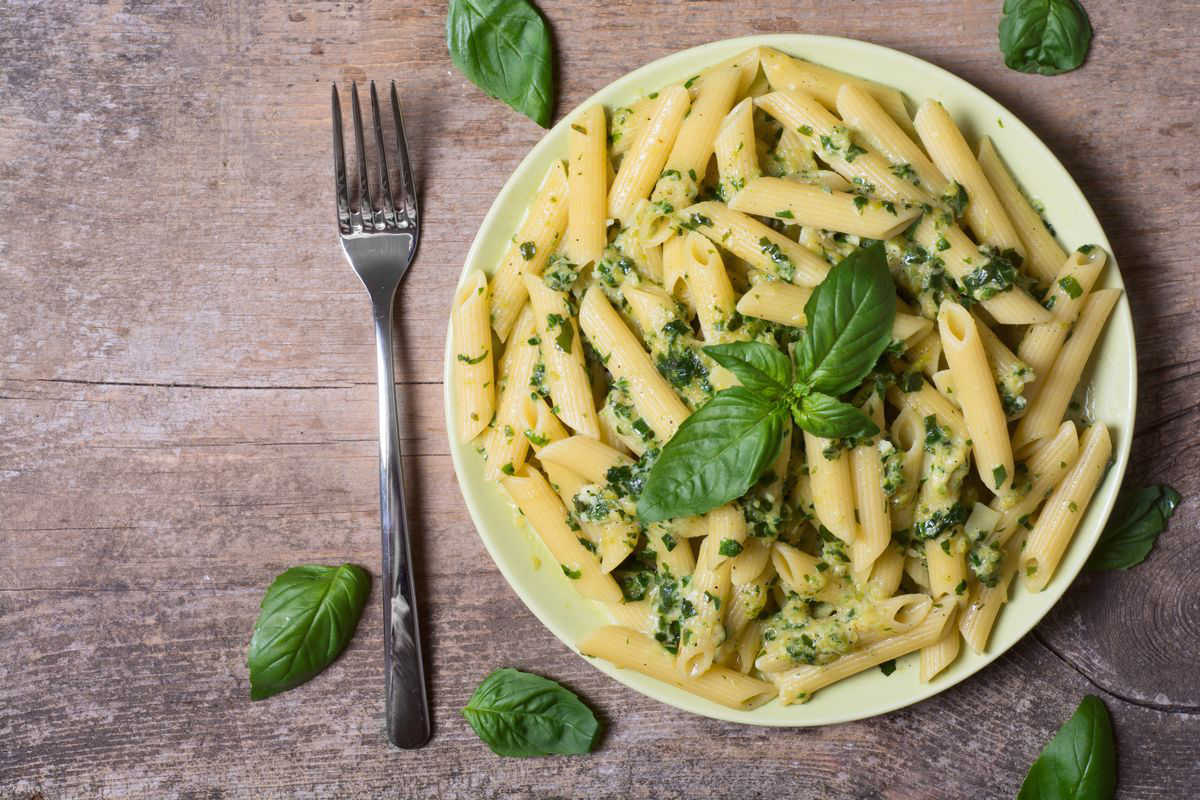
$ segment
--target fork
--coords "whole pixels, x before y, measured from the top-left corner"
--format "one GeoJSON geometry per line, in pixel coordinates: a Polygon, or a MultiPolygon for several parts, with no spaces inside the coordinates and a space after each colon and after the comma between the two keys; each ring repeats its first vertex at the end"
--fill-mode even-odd
{"type": "Polygon", "coordinates": [[[398,185],[394,202],[391,190],[377,92],[372,80],[370,92],[379,175],[379,203],[373,202],[366,160],[362,118],[356,84],[352,84],[352,114],[356,148],[358,207],[351,206],[344,151],[341,110],[336,84],[332,88],[332,119],[336,200],[339,237],[344,254],[370,295],[375,326],[380,442],[380,492],[387,732],[390,743],[402,748],[420,748],[430,739],[431,728],[419,631],[400,455],[393,364],[392,323],[395,291],[412,262],[419,240],[419,213],[395,84],[391,84],[391,104],[395,127],[398,185]]]}

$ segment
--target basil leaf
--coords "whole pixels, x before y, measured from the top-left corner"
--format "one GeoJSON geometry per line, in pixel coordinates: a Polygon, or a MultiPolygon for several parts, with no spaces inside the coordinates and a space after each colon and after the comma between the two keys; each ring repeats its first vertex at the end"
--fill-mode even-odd
{"type": "Polygon", "coordinates": [[[787,356],[775,348],[759,342],[737,342],[728,344],[705,347],[704,352],[735,375],[744,387],[767,400],[776,400],[786,396],[791,386],[792,368],[787,356]]]}
{"type": "Polygon", "coordinates": [[[497,754],[502,756],[525,757],[559,754],[582,754],[590,751],[599,733],[599,724],[593,712],[573,693],[552,680],[509,668],[495,670],[483,680],[461,712],[479,737],[497,754]]]}
{"type": "Polygon", "coordinates": [[[649,523],[677,517],[704,513],[744,494],[778,453],[783,438],[787,412],[787,405],[763,400],[744,387],[731,387],[718,393],[701,408],[685,420],[662,451],[651,469],[636,509],[641,522],[649,523]]]}
{"type": "Polygon", "coordinates": [[[369,593],[370,577],[363,568],[350,564],[338,566],[305,565],[290,568],[275,578],[265,594],[252,636],[247,657],[251,684],[251,700],[260,700],[290,689],[309,680],[320,672],[340,654],[352,637],[369,593]]]}
{"type": "Polygon", "coordinates": [[[798,407],[793,408],[793,417],[797,425],[812,435],[828,439],[855,437],[870,437],[879,433],[879,429],[875,423],[858,408],[821,393],[811,393],[802,398],[798,407]]]}
{"type": "Polygon", "coordinates": [[[1017,71],[1054,75],[1073,70],[1082,64],[1090,45],[1092,30],[1086,13],[1077,0],[1005,0],[999,28],[999,44],[1007,66],[1017,71]]]}
{"type": "Polygon", "coordinates": [[[1098,571],[1131,568],[1145,560],[1182,498],[1173,488],[1162,484],[1136,489],[1128,487],[1121,489],[1113,511],[1087,564],[1089,570],[1098,571]]]}
{"type": "Polygon", "coordinates": [[[888,267],[883,243],[878,242],[870,247],[853,252],[834,267],[814,290],[805,307],[808,326],[795,352],[798,381],[814,390],[836,396],[854,389],[869,372],[889,343],[896,309],[896,293],[888,267]]]}
{"type": "Polygon", "coordinates": [[[1110,717],[1102,701],[1094,695],[1086,695],[1074,714],[1046,746],[1031,767],[1019,792],[1016,800],[1106,800],[1114,795],[1116,781],[1114,740],[1110,717]]]}
{"type": "Polygon", "coordinates": [[[553,101],[552,46],[547,25],[536,9],[526,0],[450,0],[446,23],[446,38],[451,59],[455,66],[488,95],[499,99],[545,128],[549,126],[553,101]]]}

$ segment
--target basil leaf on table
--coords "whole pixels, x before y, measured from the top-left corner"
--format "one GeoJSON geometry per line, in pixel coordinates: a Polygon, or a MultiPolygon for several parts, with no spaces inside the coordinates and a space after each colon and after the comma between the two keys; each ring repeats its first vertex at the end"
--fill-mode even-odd
{"type": "Polygon", "coordinates": [[[251,685],[251,700],[260,700],[290,689],[313,678],[338,656],[351,639],[369,594],[370,577],[363,568],[350,564],[338,566],[304,565],[291,568],[276,577],[265,594],[252,636],[247,656],[251,685]]]}
{"type": "Polygon", "coordinates": [[[447,43],[452,63],[489,96],[499,99],[545,128],[549,125],[553,102],[552,46],[547,25],[537,10],[526,0],[450,0],[446,24],[447,43]]]}
{"type": "Polygon", "coordinates": [[[718,393],[707,403],[684,421],[654,463],[637,506],[638,518],[646,523],[677,517],[705,513],[743,495],[777,454],[782,443],[788,411],[786,404],[761,398],[744,387],[731,387],[718,393]]]}
{"type": "Polygon", "coordinates": [[[1112,513],[1086,566],[1089,570],[1098,571],[1130,568],[1143,562],[1148,555],[1182,498],[1176,490],[1166,485],[1155,485],[1136,489],[1132,487],[1123,488],[1119,494],[1112,513]]]}
{"type": "Polygon", "coordinates": [[[590,751],[596,740],[600,726],[594,714],[576,695],[552,680],[505,667],[489,674],[475,691],[462,713],[478,736],[498,755],[517,757],[541,756],[555,754],[582,754],[590,751]]]}
{"type": "Polygon", "coordinates": [[[750,341],[704,347],[704,352],[735,375],[745,388],[768,400],[775,400],[785,397],[791,388],[792,368],[788,357],[777,349],[763,343],[750,341]]]}
{"type": "Polygon", "coordinates": [[[793,416],[796,424],[812,435],[828,439],[852,437],[870,437],[879,433],[879,427],[857,407],[821,393],[815,392],[804,396],[799,405],[793,408],[793,416]]]}
{"type": "Polygon", "coordinates": [[[1116,780],[1115,749],[1110,716],[1102,701],[1094,695],[1087,695],[1073,715],[1046,746],[1031,767],[1020,789],[1017,800],[1107,800],[1114,795],[1116,780]]]}
{"type": "Polygon", "coordinates": [[[814,290],[804,308],[808,326],[795,351],[797,381],[813,390],[835,396],[848,392],[859,384],[875,364],[889,343],[896,310],[896,296],[883,244],[878,242],[869,247],[855,251],[833,267],[822,282],[814,290]]]}
{"type": "Polygon", "coordinates": [[[1007,66],[1021,72],[1054,75],[1074,70],[1082,64],[1090,45],[1092,30],[1086,13],[1077,0],[1005,0],[999,28],[999,44],[1007,66]]]}

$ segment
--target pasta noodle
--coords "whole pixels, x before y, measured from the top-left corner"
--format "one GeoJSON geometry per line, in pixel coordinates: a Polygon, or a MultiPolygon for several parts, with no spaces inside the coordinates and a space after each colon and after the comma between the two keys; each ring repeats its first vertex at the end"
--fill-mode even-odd
{"type": "MultiPolygon", "coordinates": [[[[831,683],[912,652],[922,682],[953,671],[962,648],[983,652],[1017,574],[1028,589],[1042,590],[1055,575],[1113,452],[1109,429],[1098,423],[1081,430],[1063,418],[1120,292],[1097,287],[1107,256],[1094,246],[1066,254],[986,138],[973,150],[941,104],[925,102],[913,122],[899,91],[757,47],[617,109],[591,105],[570,118],[563,161],[554,160],[493,272],[467,274],[454,295],[450,344],[454,439],[482,454],[484,478],[502,487],[552,556],[562,579],[610,621],[581,637],[578,650],[734,709],[804,701],[831,683]],[[829,270],[864,249],[886,262],[897,297],[888,342],[883,317],[816,372],[803,373],[828,319],[846,312],[829,270]],[[697,458],[696,439],[760,427],[766,420],[773,457],[747,434],[738,440],[760,465],[739,496],[707,482],[713,472],[694,471],[694,494],[664,519],[659,466],[697,458]],[[836,363],[869,338],[877,349],[839,378],[836,363]],[[729,411],[737,400],[761,403],[764,416],[729,411]]],[[[877,259],[873,281],[887,279],[877,259]]]]}

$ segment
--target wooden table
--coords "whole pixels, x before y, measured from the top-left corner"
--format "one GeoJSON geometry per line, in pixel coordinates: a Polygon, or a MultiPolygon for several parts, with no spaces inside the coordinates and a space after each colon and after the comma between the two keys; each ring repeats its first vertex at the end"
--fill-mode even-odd
{"type": "Polygon", "coordinates": [[[1114,243],[1136,315],[1142,381],[1131,480],[1172,483],[1188,499],[1147,563],[1129,572],[1085,575],[1036,631],[983,673],[917,706],[865,722],[813,730],[757,730],[689,716],[629,691],[584,663],[537,622],[503,581],[474,532],[452,474],[441,407],[442,343],[452,288],[473,234],[496,192],[542,131],[481,93],[450,65],[444,45],[444,8],[397,3],[155,0],[99,3],[50,0],[0,5],[0,528],[0,798],[182,797],[1011,798],[1032,758],[1086,692],[1101,695],[1116,721],[1123,798],[1196,797],[1200,732],[1200,458],[1197,161],[1200,156],[1200,7],[1190,0],[1153,3],[1154,12],[1109,0],[1084,0],[1098,33],[1084,69],[1051,79],[1005,70],[995,41],[1000,2],[596,3],[542,0],[559,49],[559,113],[632,68],[677,49],[732,35],[800,30],[862,38],[910,52],[963,76],[1015,111],[1051,146],[1083,187],[1114,243]],[[309,685],[263,703],[248,702],[245,649],[264,586],[284,567],[301,562],[378,564],[377,479],[373,349],[366,297],[333,240],[328,131],[328,84],[369,78],[398,80],[425,202],[421,255],[402,292],[398,328],[404,450],[416,525],[436,729],[431,745],[418,753],[390,750],[382,735],[381,619],[375,598],[345,656],[309,685]],[[499,760],[471,733],[458,711],[484,674],[507,664],[559,678],[593,704],[608,728],[598,752],[587,758],[499,760]]]}

